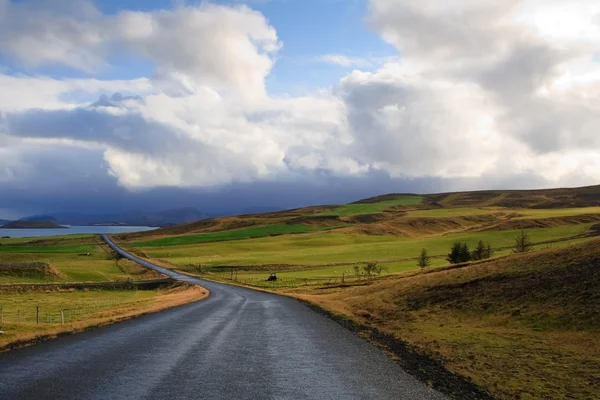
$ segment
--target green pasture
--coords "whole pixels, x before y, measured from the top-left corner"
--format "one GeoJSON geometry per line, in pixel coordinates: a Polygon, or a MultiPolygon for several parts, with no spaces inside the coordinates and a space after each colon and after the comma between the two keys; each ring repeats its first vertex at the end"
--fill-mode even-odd
{"type": "MultiPolygon", "coordinates": [[[[152,258],[163,259],[180,267],[188,265],[223,266],[289,265],[316,266],[343,263],[348,264],[373,261],[380,262],[395,262],[417,257],[421,248],[427,248],[431,256],[441,256],[447,254],[454,241],[465,241],[472,247],[480,240],[490,243],[493,248],[511,247],[520,230],[467,233],[418,239],[398,237],[389,235],[377,236],[326,233],[322,232],[302,235],[295,235],[193,245],[175,246],[167,248],[147,247],[142,249],[152,258]]],[[[526,230],[535,243],[571,238],[586,232],[591,223],[558,227],[530,229],[526,230]]]]}
{"type": "Polygon", "coordinates": [[[580,208],[569,208],[547,209],[522,209],[518,210],[518,213],[523,215],[521,219],[539,218],[562,217],[574,216],[578,215],[589,214],[600,214],[600,207],[582,207],[580,208]]]}
{"type": "Polygon", "coordinates": [[[318,214],[315,215],[319,216],[352,216],[359,215],[380,213],[393,206],[413,206],[421,204],[425,197],[417,196],[402,196],[402,197],[392,200],[375,203],[362,203],[348,204],[337,206],[331,211],[318,214]]]}
{"type": "MultiPolygon", "coordinates": [[[[293,269],[282,269],[275,266],[269,269],[247,271],[234,268],[230,269],[210,268],[211,275],[221,280],[228,280],[232,277],[231,270],[233,270],[235,279],[241,283],[250,284],[254,286],[274,288],[281,287],[294,287],[309,284],[342,283],[342,276],[345,282],[353,281],[366,278],[363,276],[357,277],[353,267],[357,264],[361,269],[366,264],[355,262],[342,265],[323,267],[308,267],[293,269]],[[278,281],[273,283],[266,280],[272,271],[277,273],[278,281]]],[[[416,261],[411,259],[402,261],[377,263],[385,267],[382,276],[406,272],[418,269],[416,261]]],[[[553,243],[534,246],[534,250],[540,250],[546,248],[562,247],[589,240],[591,238],[582,238],[562,241],[553,243]]],[[[436,255],[431,261],[430,268],[440,267],[448,264],[444,255],[436,255]]],[[[512,249],[495,250],[494,257],[512,254],[512,249]]],[[[197,268],[190,266],[183,266],[181,270],[193,273],[198,272],[197,268]]]]}
{"type": "Polygon", "coordinates": [[[184,245],[198,243],[238,240],[268,236],[300,233],[304,233],[317,230],[323,230],[323,228],[315,228],[302,225],[280,224],[271,225],[234,230],[210,233],[190,235],[177,236],[161,238],[143,242],[134,243],[134,246],[141,247],[154,247],[184,245]]]}
{"type": "Polygon", "coordinates": [[[82,241],[86,241],[95,240],[95,236],[91,234],[71,234],[69,235],[48,236],[38,237],[12,238],[0,238],[0,245],[9,245],[26,243],[31,242],[37,242],[50,240],[52,241],[66,239],[81,239],[82,241]]]}
{"type": "MultiPolygon", "coordinates": [[[[119,267],[101,245],[57,245],[53,244],[48,246],[40,245],[4,245],[0,246],[0,264],[12,262],[48,262],[61,273],[61,277],[52,276],[47,278],[32,276],[20,276],[0,275],[0,284],[13,283],[41,283],[94,282],[113,281],[129,279],[135,279],[135,277],[124,269],[119,267]]],[[[50,243],[61,243],[54,241],[50,243]]]]}
{"type": "Polygon", "coordinates": [[[30,246],[20,245],[22,246],[0,245],[0,255],[3,253],[17,253],[40,254],[46,253],[50,254],[65,253],[88,253],[93,251],[95,247],[94,245],[65,245],[43,246],[30,246]]]}

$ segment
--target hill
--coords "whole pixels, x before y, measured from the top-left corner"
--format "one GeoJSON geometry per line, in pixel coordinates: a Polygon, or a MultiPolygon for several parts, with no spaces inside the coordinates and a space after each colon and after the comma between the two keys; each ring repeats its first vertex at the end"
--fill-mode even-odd
{"type": "Polygon", "coordinates": [[[4,229],[67,229],[67,227],[59,225],[54,222],[50,221],[30,221],[21,220],[17,221],[11,222],[1,227],[4,229]]]}
{"type": "Polygon", "coordinates": [[[146,226],[161,227],[182,224],[203,219],[208,216],[192,207],[166,210],[154,212],[135,212],[115,214],[96,215],[92,215],[72,213],[55,213],[51,216],[37,215],[23,218],[22,220],[35,221],[53,221],[60,224],[75,226],[91,226],[95,225],[112,226],[146,226]]]}
{"type": "Polygon", "coordinates": [[[504,399],[523,398],[598,398],[600,373],[600,254],[600,239],[564,248],[507,257],[474,265],[438,269],[379,280],[367,280],[344,286],[301,289],[291,290],[295,295],[350,318],[358,324],[392,334],[397,339],[443,363],[444,367],[469,379],[492,392],[495,397],[504,399]]]}
{"type": "Polygon", "coordinates": [[[63,226],[51,221],[33,221],[19,220],[17,221],[10,222],[2,227],[4,229],[63,229],[61,228],[67,229],[67,227],[63,226]]]}
{"type": "Polygon", "coordinates": [[[19,221],[36,222],[50,222],[57,223],[58,225],[58,221],[55,217],[47,215],[32,215],[34,216],[30,216],[19,219],[19,221]]]}
{"type": "Polygon", "coordinates": [[[389,194],[365,199],[349,204],[320,206],[257,214],[250,214],[201,220],[150,232],[128,235],[127,240],[152,237],[210,233],[281,224],[327,229],[346,234],[386,235],[416,237],[465,232],[530,229],[600,221],[600,198],[600,185],[582,188],[514,191],[487,191],[416,195],[412,194],[389,194]]]}

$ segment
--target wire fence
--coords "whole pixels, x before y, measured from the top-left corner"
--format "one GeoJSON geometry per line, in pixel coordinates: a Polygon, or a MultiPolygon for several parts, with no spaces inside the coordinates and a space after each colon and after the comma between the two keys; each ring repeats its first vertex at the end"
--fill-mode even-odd
{"type": "Polygon", "coordinates": [[[0,261],[0,269],[4,268],[9,269],[21,269],[38,268],[42,268],[47,267],[50,265],[49,261],[21,261],[17,262],[7,261],[0,261]]]}
{"type": "Polygon", "coordinates": [[[370,281],[384,274],[375,274],[367,275],[363,273],[357,275],[350,272],[337,276],[315,277],[311,278],[299,277],[279,277],[275,280],[269,280],[268,278],[246,277],[241,274],[229,273],[217,273],[219,280],[236,282],[251,286],[270,289],[285,288],[294,288],[313,285],[329,286],[335,286],[359,282],[360,281],[370,281]]]}
{"type": "Polygon", "coordinates": [[[93,302],[79,307],[67,306],[48,306],[40,305],[14,306],[10,305],[8,306],[0,305],[0,323],[23,324],[61,324],[81,321],[92,318],[97,317],[96,313],[120,307],[124,305],[133,305],[144,301],[145,300],[129,301],[125,301],[122,299],[114,298],[101,301],[93,302]]]}

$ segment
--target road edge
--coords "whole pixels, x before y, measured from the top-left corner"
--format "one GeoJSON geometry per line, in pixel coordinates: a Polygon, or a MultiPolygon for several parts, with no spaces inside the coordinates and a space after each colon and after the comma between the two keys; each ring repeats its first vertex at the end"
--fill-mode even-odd
{"type": "Polygon", "coordinates": [[[390,334],[382,332],[379,329],[358,323],[343,314],[335,313],[313,302],[285,294],[277,293],[296,300],[313,311],[330,319],[346,329],[352,332],[393,356],[394,361],[405,371],[430,387],[454,399],[461,400],[497,400],[488,391],[462,376],[446,369],[440,361],[420,351],[408,343],[397,338],[390,334]]]}

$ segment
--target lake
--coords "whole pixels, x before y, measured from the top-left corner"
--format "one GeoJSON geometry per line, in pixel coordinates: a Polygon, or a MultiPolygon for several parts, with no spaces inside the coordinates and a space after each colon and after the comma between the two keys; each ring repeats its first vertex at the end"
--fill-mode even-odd
{"type": "Polygon", "coordinates": [[[154,227],[134,226],[73,226],[67,229],[2,229],[0,225],[0,237],[9,236],[12,238],[39,237],[46,236],[59,236],[75,234],[113,234],[145,231],[158,229],[154,227]]]}

